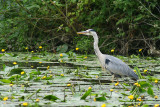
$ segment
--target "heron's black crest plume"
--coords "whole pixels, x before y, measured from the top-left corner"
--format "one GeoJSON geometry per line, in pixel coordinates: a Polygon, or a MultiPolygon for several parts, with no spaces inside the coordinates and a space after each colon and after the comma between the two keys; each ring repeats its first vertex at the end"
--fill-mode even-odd
{"type": "Polygon", "coordinates": [[[87,29],[90,31],[94,31],[95,32],[93,29],[87,29]]]}

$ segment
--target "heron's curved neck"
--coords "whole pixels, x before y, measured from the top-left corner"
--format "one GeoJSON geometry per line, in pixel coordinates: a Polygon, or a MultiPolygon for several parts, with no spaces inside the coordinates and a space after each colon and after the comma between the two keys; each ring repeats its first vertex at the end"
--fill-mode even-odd
{"type": "Polygon", "coordinates": [[[96,31],[93,35],[94,41],[94,50],[96,54],[98,57],[102,54],[100,50],[99,51],[98,42],[98,37],[96,33],[96,31]]]}

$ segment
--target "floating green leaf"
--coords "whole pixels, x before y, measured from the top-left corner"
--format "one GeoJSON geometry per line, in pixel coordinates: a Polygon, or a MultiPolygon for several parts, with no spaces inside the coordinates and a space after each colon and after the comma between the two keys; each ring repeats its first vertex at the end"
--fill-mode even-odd
{"type": "Polygon", "coordinates": [[[148,94],[152,96],[154,96],[154,93],[151,87],[149,87],[147,91],[148,94]]]}
{"type": "Polygon", "coordinates": [[[96,97],[96,99],[95,97],[96,101],[106,101],[106,98],[104,97],[96,97]]]}
{"type": "Polygon", "coordinates": [[[143,105],[140,107],[149,107],[149,105],[147,104],[143,105]]]}
{"type": "Polygon", "coordinates": [[[139,83],[142,88],[151,87],[153,86],[149,83],[145,81],[140,81],[139,83]]]}
{"type": "Polygon", "coordinates": [[[0,54],[0,58],[1,57],[5,54],[0,54]]]}
{"type": "Polygon", "coordinates": [[[6,66],[7,65],[3,64],[3,71],[5,71],[6,66]]]}
{"type": "Polygon", "coordinates": [[[20,101],[24,101],[25,98],[26,97],[22,96],[18,98],[19,100],[20,101]]]}
{"type": "Polygon", "coordinates": [[[34,60],[41,59],[39,57],[35,56],[34,56],[30,58],[32,59],[30,60],[34,60]]]}
{"type": "Polygon", "coordinates": [[[85,100],[87,96],[91,93],[92,89],[88,89],[81,98],[81,99],[85,100]]]}
{"type": "Polygon", "coordinates": [[[139,92],[142,93],[146,92],[146,90],[140,87],[139,88],[139,92]]]}
{"type": "Polygon", "coordinates": [[[125,93],[120,93],[125,96],[129,96],[129,95],[125,93]]]}
{"type": "Polygon", "coordinates": [[[10,81],[14,81],[20,78],[21,76],[17,74],[12,75],[9,79],[10,81]]]}
{"type": "Polygon", "coordinates": [[[14,68],[16,69],[12,69],[9,73],[8,76],[10,76],[16,74],[21,74],[21,73],[23,70],[19,68],[14,68]]]}
{"type": "Polygon", "coordinates": [[[7,79],[1,79],[0,81],[6,83],[11,83],[11,81],[7,79]]]}
{"type": "Polygon", "coordinates": [[[51,101],[55,101],[60,98],[57,97],[52,95],[48,95],[43,98],[51,101]]]}

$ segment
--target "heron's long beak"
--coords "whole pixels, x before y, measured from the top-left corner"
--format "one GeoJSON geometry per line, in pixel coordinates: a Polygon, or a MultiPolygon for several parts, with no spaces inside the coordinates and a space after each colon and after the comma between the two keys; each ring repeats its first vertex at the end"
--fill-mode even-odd
{"type": "Polygon", "coordinates": [[[77,34],[86,34],[88,32],[86,31],[80,31],[82,32],[77,32],[77,34]]]}

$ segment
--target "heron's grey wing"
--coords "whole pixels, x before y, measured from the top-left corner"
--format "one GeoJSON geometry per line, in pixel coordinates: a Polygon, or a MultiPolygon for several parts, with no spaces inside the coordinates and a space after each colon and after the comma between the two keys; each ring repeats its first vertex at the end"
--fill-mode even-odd
{"type": "Polygon", "coordinates": [[[105,66],[107,70],[108,70],[113,74],[115,74],[123,76],[127,76],[135,78],[137,81],[138,77],[132,69],[125,63],[119,59],[115,57],[108,55],[106,55],[105,62],[105,66]]]}

